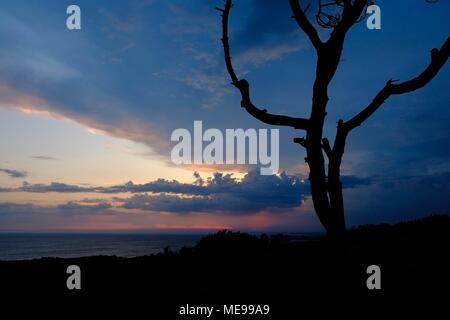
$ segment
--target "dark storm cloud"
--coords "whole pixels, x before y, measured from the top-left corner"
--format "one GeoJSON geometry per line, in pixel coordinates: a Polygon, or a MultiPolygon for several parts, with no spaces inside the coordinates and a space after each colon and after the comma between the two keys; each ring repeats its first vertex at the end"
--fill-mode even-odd
{"type": "MultiPolygon", "coordinates": [[[[123,208],[173,212],[182,214],[193,212],[223,213],[230,214],[248,214],[268,210],[274,213],[301,206],[303,200],[307,199],[310,193],[309,182],[298,177],[285,174],[269,176],[260,175],[258,170],[254,170],[247,173],[242,180],[236,180],[229,174],[216,173],[211,179],[204,181],[199,175],[195,175],[197,179],[196,184],[179,186],[183,196],[165,193],[159,194],[137,194],[127,199],[123,199],[123,208]]],[[[371,184],[371,179],[352,176],[343,176],[342,181],[344,188],[353,188],[371,184]]]]}
{"type": "Polygon", "coordinates": [[[229,174],[216,173],[212,178],[204,181],[197,175],[197,185],[184,185],[182,195],[166,194],[137,194],[130,198],[124,200],[123,207],[129,209],[140,209],[154,211],[163,211],[179,213],[201,212],[235,214],[255,213],[268,209],[282,210],[300,206],[308,190],[308,186],[300,178],[283,173],[279,176],[262,176],[257,169],[249,172],[242,180],[236,180],[229,174]]]}

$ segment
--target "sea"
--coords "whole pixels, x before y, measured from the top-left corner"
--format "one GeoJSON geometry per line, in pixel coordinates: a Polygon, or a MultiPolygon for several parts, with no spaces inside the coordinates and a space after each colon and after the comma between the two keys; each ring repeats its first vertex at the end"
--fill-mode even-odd
{"type": "Polygon", "coordinates": [[[203,235],[197,234],[83,234],[53,234],[30,234],[20,233],[14,234],[8,233],[0,234],[0,260],[25,260],[48,257],[72,258],[77,257],[103,255],[126,257],[144,256],[161,252],[167,247],[176,252],[183,247],[192,247],[198,242],[203,235]]]}

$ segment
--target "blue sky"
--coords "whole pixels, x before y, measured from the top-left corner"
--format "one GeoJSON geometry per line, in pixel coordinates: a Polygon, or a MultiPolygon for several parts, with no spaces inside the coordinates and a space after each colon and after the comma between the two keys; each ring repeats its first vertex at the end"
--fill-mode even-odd
{"type": "MultiPolygon", "coordinates": [[[[231,86],[225,70],[220,41],[220,19],[214,7],[223,5],[221,1],[202,0],[184,1],[141,0],[127,1],[6,1],[0,5],[0,135],[0,231],[97,230],[212,229],[226,227],[248,230],[322,230],[313,212],[305,178],[308,173],[302,149],[291,141],[300,133],[284,128],[280,130],[280,171],[287,175],[267,179],[255,176],[251,168],[217,167],[225,174],[213,176],[210,168],[177,167],[170,162],[170,133],[177,128],[192,128],[193,120],[202,120],[206,128],[268,128],[239,108],[239,96],[231,86]],[[83,29],[71,32],[65,28],[67,6],[74,3],[81,7],[83,29]],[[205,179],[210,178],[200,195],[191,189],[196,183],[194,169],[205,179]],[[173,180],[184,187],[176,191],[159,188],[173,180]],[[152,183],[152,188],[125,188],[127,180],[137,187],[152,183]],[[208,189],[209,201],[202,197],[208,189]],[[110,193],[113,186],[123,186],[110,193]]],[[[427,87],[414,93],[392,98],[369,120],[350,135],[343,166],[348,225],[402,220],[450,210],[450,132],[450,92],[448,88],[450,69],[447,65],[427,87]]],[[[348,119],[368,103],[390,78],[405,80],[417,75],[428,63],[431,48],[440,47],[450,32],[450,4],[447,0],[431,5],[422,0],[404,1],[376,1],[382,11],[382,30],[368,30],[362,21],[348,35],[339,69],[330,87],[326,134],[332,140],[337,119],[348,119]]],[[[231,44],[237,71],[251,82],[254,102],[272,112],[308,117],[316,54],[291,17],[288,1],[268,0],[236,0],[230,22],[231,44]]],[[[326,29],[320,35],[326,39],[326,29]]]]}

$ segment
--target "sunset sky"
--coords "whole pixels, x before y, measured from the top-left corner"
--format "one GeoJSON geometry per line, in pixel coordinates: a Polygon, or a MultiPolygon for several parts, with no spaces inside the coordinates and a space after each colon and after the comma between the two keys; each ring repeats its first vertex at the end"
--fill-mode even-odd
{"type": "MultiPolygon", "coordinates": [[[[239,106],[240,97],[231,85],[225,69],[220,39],[220,18],[216,9],[223,1],[203,0],[60,1],[3,0],[0,7],[0,231],[165,231],[210,230],[228,228],[250,231],[321,231],[309,194],[304,150],[291,141],[304,133],[280,127],[280,170],[277,176],[260,176],[258,168],[246,166],[175,166],[170,159],[172,131],[178,127],[192,130],[194,120],[202,120],[204,128],[270,128],[254,119],[239,106]],[[76,3],[82,11],[82,29],[69,31],[66,27],[66,7],[76,3]]],[[[389,222],[419,217],[433,213],[450,213],[450,69],[447,65],[427,87],[414,93],[392,98],[369,120],[351,134],[343,164],[343,179],[348,225],[389,222]]],[[[337,119],[348,119],[366,105],[390,78],[406,80],[419,74],[429,62],[431,49],[442,45],[450,32],[450,1],[430,5],[423,0],[403,1],[376,1],[382,11],[382,30],[368,30],[364,21],[356,25],[348,35],[340,67],[330,87],[330,98],[325,135],[333,139],[337,119]]],[[[274,113],[308,117],[315,69],[315,52],[293,20],[287,0],[235,0],[230,22],[230,39],[236,70],[251,82],[254,102],[274,113]]],[[[329,34],[326,29],[320,33],[323,39],[329,34]]]]}

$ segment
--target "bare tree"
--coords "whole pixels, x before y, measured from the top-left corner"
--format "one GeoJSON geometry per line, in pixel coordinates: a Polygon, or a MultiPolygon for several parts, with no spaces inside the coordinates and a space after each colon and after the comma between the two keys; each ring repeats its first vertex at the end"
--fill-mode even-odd
{"type": "Polygon", "coordinates": [[[239,79],[234,70],[231,57],[228,33],[228,23],[230,11],[232,7],[232,0],[225,0],[224,8],[217,8],[222,14],[222,40],[227,71],[231,78],[232,83],[239,91],[241,95],[241,106],[252,116],[266,124],[280,126],[286,126],[305,131],[307,135],[303,138],[295,138],[294,141],[306,149],[307,157],[305,158],[310,170],[309,177],[312,199],[316,213],[326,231],[329,238],[336,242],[341,242],[344,236],[346,228],[344,213],[344,204],[340,174],[340,169],[347,138],[350,132],[362,124],[377,111],[390,96],[403,94],[417,90],[423,87],[433,79],[446,62],[450,53],[450,36],[445,42],[440,49],[431,49],[431,60],[427,67],[416,77],[407,81],[389,80],[368,105],[352,118],[346,121],[340,119],[337,123],[337,130],[333,146],[323,134],[324,121],[327,114],[326,110],[329,99],[328,94],[328,87],[334,76],[340,62],[345,38],[351,27],[364,17],[367,7],[373,1],[363,0],[318,0],[318,10],[316,19],[319,26],[332,29],[329,37],[325,42],[321,40],[316,29],[306,16],[307,7],[302,9],[298,0],[289,0],[294,20],[309,39],[317,54],[316,73],[313,90],[310,118],[293,117],[273,114],[259,108],[252,103],[249,83],[244,79],[239,79]]]}

